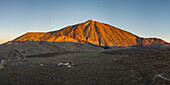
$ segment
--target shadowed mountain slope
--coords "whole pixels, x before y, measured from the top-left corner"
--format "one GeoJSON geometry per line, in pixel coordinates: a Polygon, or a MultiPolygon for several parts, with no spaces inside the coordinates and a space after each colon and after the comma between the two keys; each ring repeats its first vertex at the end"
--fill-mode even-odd
{"type": "Polygon", "coordinates": [[[170,44],[160,39],[154,38],[142,38],[138,36],[123,30],[122,30],[110,25],[91,20],[87,20],[89,21],[82,23],[66,27],[60,30],[56,31],[48,32],[44,33],[38,32],[30,32],[23,35],[17,38],[11,42],[8,42],[7,44],[13,44],[12,42],[21,41],[35,41],[54,42],[72,42],[81,43],[85,43],[102,46],[120,46],[124,47],[133,46],[161,46],[167,46],[170,44]]]}

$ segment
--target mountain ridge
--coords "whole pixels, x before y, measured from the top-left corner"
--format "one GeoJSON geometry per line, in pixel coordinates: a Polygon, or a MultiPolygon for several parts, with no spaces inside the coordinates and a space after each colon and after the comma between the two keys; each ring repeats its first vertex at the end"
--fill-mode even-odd
{"type": "Polygon", "coordinates": [[[152,45],[157,46],[161,45],[165,46],[170,45],[169,43],[161,39],[155,38],[146,38],[140,37],[131,33],[120,29],[116,27],[112,26],[108,24],[103,23],[91,20],[88,20],[88,21],[74,25],[68,26],[59,30],[55,31],[45,32],[29,32],[25,34],[24,34],[17,38],[11,41],[11,42],[24,41],[35,41],[54,42],[70,42],[83,43],[87,43],[95,45],[104,46],[114,46],[119,47],[119,46],[123,47],[134,46],[148,46],[152,45]]]}

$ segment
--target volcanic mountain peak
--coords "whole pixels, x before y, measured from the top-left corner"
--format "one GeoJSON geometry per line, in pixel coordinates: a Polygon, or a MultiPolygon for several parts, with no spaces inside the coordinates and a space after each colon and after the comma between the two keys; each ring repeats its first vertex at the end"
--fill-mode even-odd
{"type": "Polygon", "coordinates": [[[28,33],[27,33],[19,37],[12,41],[36,41],[53,42],[74,42],[85,43],[102,46],[121,46],[125,47],[130,46],[141,46],[158,45],[163,45],[167,44],[170,45],[168,43],[160,39],[150,38],[141,38],[133,34],[115,27],[107,24],[94,21],[90,19],[91,20],[86,21],[86,22],[70,26],[64,28],[58,31],[47,32],[47,33],[38,32],[32,33],[34,32],[28,33]]]}
{"type": "Polygon", "coordinates": [[[94,20],[90,19],[86,22],[94,22],[92,21],[94,20]]]}

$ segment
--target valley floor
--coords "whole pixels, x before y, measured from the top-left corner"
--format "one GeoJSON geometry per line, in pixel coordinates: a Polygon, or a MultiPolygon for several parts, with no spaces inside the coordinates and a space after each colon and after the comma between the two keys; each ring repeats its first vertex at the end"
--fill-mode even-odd
{"type": "Polygon", "coordinates": [[[170,78],[170,50],[168,49],[164,50],[146,49],[141,48],[143,49],[129,49],[113,50],[102,52],[90,52],[72,53],[62,54],[51,57],[44,58],[40,58],[34,57],[25,59],[20,62],[13,62],[3,69],[0,70],[0,85],[146,85],[150,84],[157,85],[169,85],[170,83],[169,81],[160,78],[156,78],[154,83],[153,80],[154,76],[162,73],[164,77],[168,78],[169,76],[170,78]],[[73,67],[60,67],[56,66],[56,64],[62,62],[70,62],[74,64],[76,65],[73,67]]]}

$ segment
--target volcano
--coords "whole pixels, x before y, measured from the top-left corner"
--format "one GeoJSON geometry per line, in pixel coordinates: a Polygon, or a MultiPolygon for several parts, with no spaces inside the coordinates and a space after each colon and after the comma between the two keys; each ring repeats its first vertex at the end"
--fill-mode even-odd
{"type": "Polygon", "coordinates": [[[11,41],[6,44],[13,44],[13,42],[24,42],[28,41],[45,42],[70,42],[83,43],[95,45],[100,46],[114,46],[119,47],[138,46],[169,46],[170,44],[165,41],[161,39],[155,38],[143,38],[126,31],[120,29],[110,25],[96,21],[90,20],[86,21],[86,22],[74,25],[69,26],[57,31],[45,32],[29,32],[11,41]]]}

